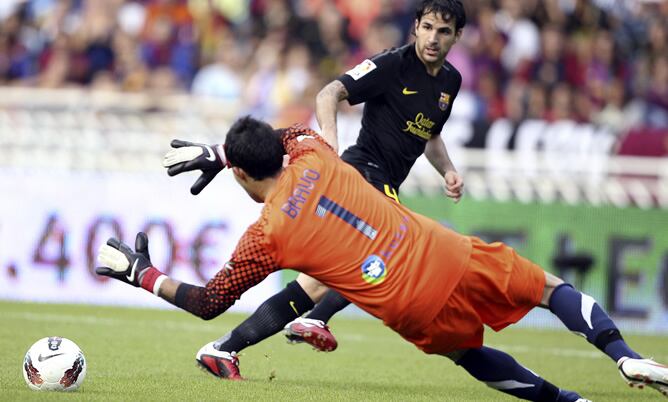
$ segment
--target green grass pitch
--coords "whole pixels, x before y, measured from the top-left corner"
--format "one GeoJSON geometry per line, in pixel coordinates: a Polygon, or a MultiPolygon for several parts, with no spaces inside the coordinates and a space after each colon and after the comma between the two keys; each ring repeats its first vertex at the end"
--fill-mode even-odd
{"type": "MultiPolygon", "coordinates": [[[[195,367],[194,355],[203,344],[224,334],[245,317],[229,313],[207,323],[181,311],[4,302],[0,302],[0,401],[50,400],[67,401],[182,401],[186,400],[259,401],[508,401],[512,399],[479,383],[444,357],[426,355],[375,320],[337,317],[330,323],[339,341],[339,349],[332,353],[316,353],[304,345],[290,346],[280,334],[243,351],[240,358],[242,375],[248,380],[241,382],[222,381],[195,367]],[[71,338],[84,350],[89,372],[81,389],[74,393],[47,393],[31,391],[24,382],[21,372],[22,359],[29,346],[38,339],[51,334],[71,338]]],[[[658,392],[650,389],[638,390],[628,388],[620,378],[613,362],[599,353],[582,339],[565,331],[532,330],[510,328],[498,334],[487,331],[487,344],[508,351],[521,363],[559,386],[577,391],[594,401],[655,401],[664,400],[658,392]]],[[[668,362],[667,337],[628,335],[627,339],[640,353],[668,362]]]]}

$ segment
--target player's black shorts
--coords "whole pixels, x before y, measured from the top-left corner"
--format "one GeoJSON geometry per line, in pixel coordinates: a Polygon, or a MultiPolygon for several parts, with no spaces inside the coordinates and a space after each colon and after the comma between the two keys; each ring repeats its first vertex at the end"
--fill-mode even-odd
{"type": "Polygon", "coordinates": [[[371,162],[366,162],[354,161],[356,162],[349,161],[344,158],[344,160],[359,171],[365,179],[365,180],[371,184],[377,189],[400,204],[399,194],[398,189],[392,187],[388,176],[379,166],[374,164],[371,162]]]}

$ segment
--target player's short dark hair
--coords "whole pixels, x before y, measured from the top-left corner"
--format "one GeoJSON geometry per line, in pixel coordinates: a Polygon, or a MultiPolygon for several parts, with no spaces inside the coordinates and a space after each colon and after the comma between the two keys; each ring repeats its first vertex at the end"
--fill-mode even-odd
{"type": "Polygon", "coordinates": [[[261,180],[275,175],[281,170],[285,151],[280,138],[271,126],[265,122],[255,119],[249,116],[245,116],[238,119],[230,128],[226,136],[225,145],[225,152],[230,165],[239,167],[256,180],[261,180]]]}
{"type": "Polygon", "coordinates": [[[420,21],[423,15],[433,13],[440,15],[443,20],[446,21],[453,17],[455,18],[455,30],[458,31],[464,27],[466,23],[466,16],[463,4],[460,0],[423,0],[418,6],[416,10],[415,17],[417,21],[420,21]]]}

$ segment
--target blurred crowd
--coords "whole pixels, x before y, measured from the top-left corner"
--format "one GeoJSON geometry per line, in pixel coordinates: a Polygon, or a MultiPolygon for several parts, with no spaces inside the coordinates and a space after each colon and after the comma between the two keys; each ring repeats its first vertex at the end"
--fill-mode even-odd
{"type": "MultiPolygon", "coordinates": [[[[315,95],[322,86],[351,66],[380,51],[412,41],[415,1],[403,0],[1,0],[0,5],[0,85],[52,88],[78,86],[110,91],[169,93],[185,92],[241,102],[247,111],[278,122],[308,121],[312,114],[315,95]]],[[[447,57],[463,74],[463,90],[474,94],[474,120],[491,121],[503,117],[516,121],[535,117],[550,121],[565,119],[594,123],[621,132],[633,127],[668,128],[668,0],[463,0],[468,20],[462,38],[447,57]]]]}

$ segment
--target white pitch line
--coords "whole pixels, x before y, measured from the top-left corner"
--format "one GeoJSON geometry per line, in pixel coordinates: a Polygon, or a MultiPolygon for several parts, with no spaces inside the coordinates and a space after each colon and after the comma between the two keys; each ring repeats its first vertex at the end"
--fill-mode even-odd
{"type": "Polygon", "coordinates": [[[215,328],[208,324],[193,324],[170,320],[158,320],[157,324],[154,320],[126,320],[110,318],[104,318],[63,314],[47,313],[17,312],[5,313],[4,317],[36,322],[53,322],[77,324],[84,324],[108,326],[116,326],[123,325],[127,326],[128,321],[133,321],[132,325],[142,327],[156,327],[173,330],[182,330],[194,332],[221,332],[225,330],[224,328],[215,328]]]}
{"type": "MultiPolygon", "coordinates": [[[[537,348],[524,345],[490,344],[484,344],[486,346],[500,350],[509,353],[529,353],[534,354],[538,353],[561,357],[566,357],[592,359],[609,359],[609,357],[592,346],[586,349],[559,348],[551,347],[543,347],[537,348]]],[[[370,337],[358,334],[344,334],[340,335],[336,334],[338,339],[348,342],[371,342],[374,340],[370,337]]],[[[654,358],[660,362],[664,362],[668,361],[668,355],[657,355],[655,356],[647,356],[654,358]]]]}
{"type": "Polygon", "coordinates": [[[35,321],[60,322],[80,324],[80,323],[110,326],[118,325],[120,321],[115,319],[94,317],[90,316],[79,316],[64,314],[42,313],[20,312],[10,312],[5,314],[5,318],[11,318],[20,319],[28,321],[35,321]]]}
{"type": "MultiPolygon", "coordinates": [[[[38,322],[53,322],[110,326],[127,325],[128,319],[103,318],[65,314],[21,312],[8,312],[3,317],[38,322]]],[[[569,357],[593,359],[609,359],[606,355],[594,349],[578,349],[545,347],[535,348],[523,345],[489,344],[487,346],[509,353],[539,353],[562,357],[569,357]]],[[[131,320],[135,326],[146,327],[158,327],[173,330],[182,330],[194,332],[215,333],[221,333],[228,329],[214,327],[209,324],[193,324],[170,320],[149,320],[131,320]]],[[[372,337],[359,334],[350,333],[337,335],[338,339],[348,342],[369,342],[373,341],[372,337]]],[[[653,356],[661,362],[668,361],[668,355],[653,356]]]]}
{"type": "MultiPolygon", "coordinates": [[[[574,357],[594,359],[607,358],[609,357],[597,350],[572,349],[564,348],[560,348],[540,347],[540,353],[563,357],[574,357]]],[[[500,344],[498,345],[485,345],[505,352],[526,353],[536,353],[537,349],[526,346],[514,345],[508,345],[500,344]]]]}
{"type": "MultiPolygon", "coordinates": [[[[593,359],[609,359],[609,357],[592,346],[589,350],[581,349],[560,348],[548,347],[533,348],[528,346],[512,345],[508,345],[501,344],[497,345],[485,345],[505,352],[512,353],[528,353],[537,354],[535,353],[546,354],[561,357],[569,357],[593,359]]],[[[668,360],[668,355],[657,355],[655,356],[646,356],[657,360],[660,362],[664,362],[668,360]]]]}

